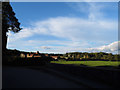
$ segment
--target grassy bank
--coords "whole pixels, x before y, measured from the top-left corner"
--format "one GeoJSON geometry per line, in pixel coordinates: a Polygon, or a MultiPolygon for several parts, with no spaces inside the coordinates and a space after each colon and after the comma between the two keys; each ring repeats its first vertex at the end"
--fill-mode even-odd
{"type": "Polygon", "coordinates": [[[79,65],[83,64],[81,65],[94,66],[118,66],[120,64],[118,62],[106,61],[51,61],[51,63],[62,64],[68,64],[79,65]]]}

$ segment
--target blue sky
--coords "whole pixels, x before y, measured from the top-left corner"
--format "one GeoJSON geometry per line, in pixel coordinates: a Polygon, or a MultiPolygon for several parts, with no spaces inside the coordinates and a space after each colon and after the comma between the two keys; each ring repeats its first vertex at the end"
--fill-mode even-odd
{"type": "Polygon", "coordinates": [[[38,51],[48,53],[60,53],[71,52],[75,51],[82,52],[86,51],[89,52],[97,52],[101,51],[108,52],[116,53],[117,52],[118,36],[118,3],[116,2],[100,2],[102,3],[94,2],[64,2],[12,2],[11,4],[15,13],[16,13],[16,16],[19,20],[23,29],[18,33],[15,34],[11,32],[8,33],[9,38],[8,39],[8,43],[7,48],[12,49],[16,49],[24,51],[38,51]]]}

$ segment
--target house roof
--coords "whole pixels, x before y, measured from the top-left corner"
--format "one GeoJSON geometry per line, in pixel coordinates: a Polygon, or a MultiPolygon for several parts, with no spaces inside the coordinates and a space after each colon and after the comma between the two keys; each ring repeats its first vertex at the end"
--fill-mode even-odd
{"type": "Polygon", "coordinates": [[[55,59],[56,58],[58,58],[58,56],[50,56],[55,59]]]}

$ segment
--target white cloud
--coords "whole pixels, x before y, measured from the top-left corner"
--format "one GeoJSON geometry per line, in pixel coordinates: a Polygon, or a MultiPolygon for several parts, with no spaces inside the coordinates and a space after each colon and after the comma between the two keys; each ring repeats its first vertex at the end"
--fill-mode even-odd
{"type": "Polygon", "coordinates": [[[32,36],[33,35],[32,31],[33,32],[31,28],[27,28],[23,27],[23,29],[18,33],[9,32],[7,33],[8,37],[8,42],[13,42],[18,40],[21,39],[32,36]]]}
{"type": "Polygon", "coordinates": [[[88,10],[89,11],[89,15],[88,16],[90,20],[95,20],[99,18],[99,19],[102,18],[103,18],[103,13],[100,11],[105,8],[105,6],[98,3],[89,3],[87,2],[90,6],[88,10]]]}
{"type": "Polygon", "coordinates": [[[97,20],[95,21],[87,20],[79,18],[62,17],[57,17],[55,18],[51,18],[47,20],[43,21],[36,22],[35,25],[36,26],[33,31],[38,34],[39,32],[39,34],[50,35],[58,37],[65,38],[72,40],[79,40],[77,41],[82,40],[87,40],[89,37],[89,40],[95,40],[95,37],[98,41],[99,40],[103,39],[103,37],[107,39],[111,37],[107,37],[109,32],[113,31],[113,32],[117,31],[117,22],[109,21],[101,20],[103,21],[97,20]]]}
{"type": "Polygon", "coordinates": [[[94,46],[90,48],[90,47],[87,48],[87,46],[91,46],[92,46],[92,45],[86,42],[81,43],[79,42],[66,41],[52,40],[43,41],[37,40],[38,41],[34,40],[30,40],[26,41],[23,41],[18,43],[16,42],[11,44],[10,43],[10,48],[12,45],[13,49],[14,47],[21,48],[21,50],[34,51],[38,51],[46,53],[54,53],[52,52],[56,53],[60,53],[73,52],[105,52],[114,53],[118,53],[120,49],[120,41],[118,41],[111,43],[110,44],[97,47],[98,46],[94,47],[94,46]],[[18,46],[13,45],[16,43],[18,44],[15,44],[18,46]],[[53,45],[55,44],[54,43],[59,45],[57,46],[58,45],[53,45]],[[86,47],[84,47],[85,45],[86,47]]]}
{"type": "MultiPolygon", "coordinates": [[[[45,35],[57,37],[61,38],[65,38],[65,39],[69,41],[64,41],[58,40],[55,38],[53,42],[54,43],[68,47],[87,47],[91,46],[93,45],[88,43],[90,42],[94,42],[98,43],[101,42],[100,45],[103,45],[115,40],[116,38],[117,40],[117,22],[109,21],[101,20],[103,21],[98,20],[94,21],[78,18],[62,17],[57,17],[55,18],[51,18],[47,20],[35,22],[34,23],[32,28],[25,28],[20,32],[16,34],[11,33],[7,34],[9,35],[8,44],[9,46],[9,43],[18,42],[20,42],[23,38],[23,42],[26,37],[33,37],[37,34],[38,35],[45,35]],[[56,40],[58,41],[55,41],[56,40]]],[[[30,41],[28,42],[34,45],[39,45],[34,43],[31,43],[35,41],[31,40],[28,40],[30,41]]],[[[46,42],[47,46],[48,45],[50,44],[47,44],[49,40],[45,40],[47,41],[42,42],[44,46],[46,42]]],[[[25,42],[25,43],[22,44],[26,44],[31,45],[29,44],[25,42]]],[[[99,46],[97,43],[96,46],[98,45],[99,46]]],[[[39,43],[41,43],[40,41],[39,43]]]]}
{"type": "Polygon", "coordinates": [[[117,42],[114,42],[108,45],[100,47],[99,49],[98,47],[98,50],[103,51],[110,52],[114,52],[119,50],[120,48],[120,41],[115,41],[117,42]]]}
{"type": "Polygon", "coordinates": [[[93,40],[97,40],[95,39],[99,40],[103,38],[103,37],[107,39],[111,38],[107,36],[110,36],[106,33],[113,32],[117,31],[117,22],[109,21],[103,21],[105,20],[100,21],[96,20],[97,21],[92,21],[79,18],[62,17],[58,17],[56,18],[51,18],[47,20],[43,21],[33,22],[36,23],[32,25],[34,25],[34,28],[26,28],[22,30],[22,31],[18,33],[13,35],[14,34],[10,35],[9,33],[10,37],[13,37],[14,39],[15,40],[27,37],[29,37],[36,34],[43,35],[50,35],[58,37],[65,38],[72,40],[88,40],[86,39],[93,40]],[[17,38],[14,38],[15,37],[17,38]]]}
{"type": "Polygon", "coordinates": [[[102,52],[113,53],[117,53],[118,55],[120,48],[120,41],[118,41],[111,43],[111,44],[98,47],[94,48],[81,48],[77,47],[79,48],[74,47],[76,48],[71,47],[67,47],[61,46],[63,47],[58,46],[54,47],[51,47],[51,50],[49,52],[63,53],[70,52],[102,52]],[[53,49],[53,50],[52,51],[52,49],[53,49]]]}
{"type": "Polygon", "coordinates": [[[51,49],[51,47],[47,46],[42,46],[39,48],[46,49],[51,49]]]}
{"type": "Polygon", "coordinates": [[[81,13],[79,14],[83,13],[83,14],[88,16],[86,17],[90,20],[103,19],[104,17],[104,13],[101,11],[103,10],[107,7],[103,4],[100,4],[100,1],[99,3],[95,2],[85,2],[79,3],[73,2],[75,3],[67,3],[68,5],[69,6],[75,10],[79,12],[81,13]]]}
{"type": "Polygon", "coordinates": [[[111,43],[107,45],[102,46],[94,48],[84,48],[80,49],[79,47],[79,50],[81,50],[89,52],[103,52],[114,53],[118,53],[118,52],[120,49],[120,41],[116,41],[116,42],[111,43]]]}

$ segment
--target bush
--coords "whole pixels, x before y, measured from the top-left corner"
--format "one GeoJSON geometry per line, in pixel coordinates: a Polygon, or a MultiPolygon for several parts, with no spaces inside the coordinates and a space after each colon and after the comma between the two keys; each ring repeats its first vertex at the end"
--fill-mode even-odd
{"type": "Polygon", "coordinates": [[[26,66],[33,65],[31,66],[38,65],[42,65],[40,66],[45,65],[46,65],[50,63],[50,60],[53,58],[47,57],[36,57],[34,58],[14,58],[14,60],[10,62],[12,66],[13,65],[19,65],[26,66]]]}

